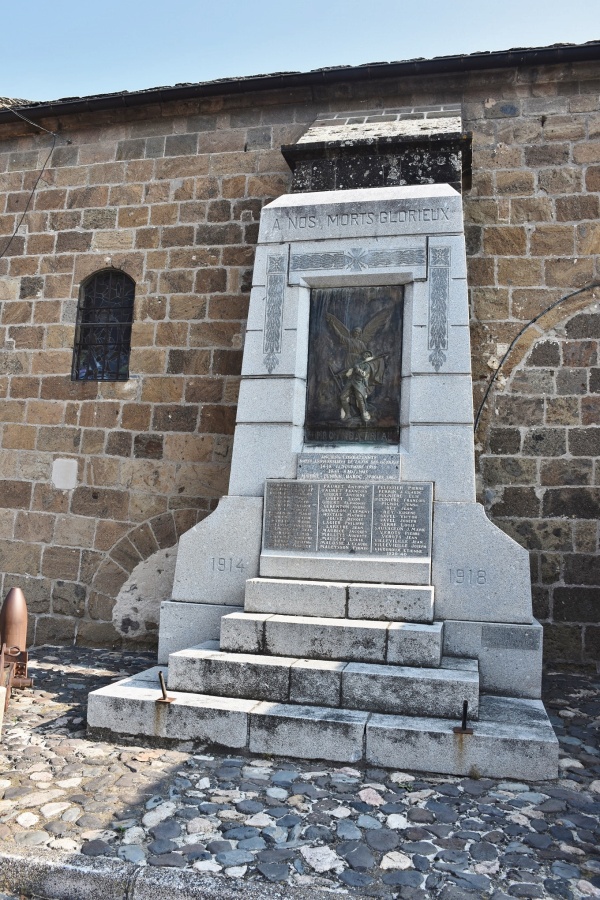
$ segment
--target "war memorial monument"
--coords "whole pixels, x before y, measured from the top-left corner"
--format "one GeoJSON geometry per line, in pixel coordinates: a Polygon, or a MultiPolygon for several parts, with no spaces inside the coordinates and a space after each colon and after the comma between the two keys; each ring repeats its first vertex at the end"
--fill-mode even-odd
{"type": "Polygon", "coordinates": [[[172,598],[162,604],[158,667],[90,694],[88,720],[91,732],[164,742],[215,743],[235,750],[454,774],[543,779],[557,776],[558,745],[541,701],[542,627],[533,619],[528,552],[490,522],[475,498],[473,413],[464,227],[459,183],[464,140],[458,113],[420,122],[386,122],[380,135],[344,131],[343,125],[314,127],[285,155],[294,169],[294,191],[263,207],[256,253],[229,489],[214,512],[180,538],[172,598]],[[399,171],[435,169],[434,177],[394,176],[391,153],[399,171]],[[369,174],[378,145],[385,146],[379,179],[369,174]],[[159,671],[166,674],[166,698],[159,682],[159,671]]]}

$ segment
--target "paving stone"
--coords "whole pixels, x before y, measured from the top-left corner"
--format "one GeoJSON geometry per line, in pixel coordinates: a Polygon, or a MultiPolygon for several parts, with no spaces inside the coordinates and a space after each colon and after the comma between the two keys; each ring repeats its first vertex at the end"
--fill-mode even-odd
{"type": "Polygon", "coordinates": [[[414,854],[412,858],[412,863],[415,869],[421,872],[428,872],[431,868],[431,864],[427,857],[418,854],[414,854]]]}
{"type": "Polygon", "coordinates": [[[266,842],[260,837],[251,838],[239,841],[237,847],[241,850],[246,850],[253,851],[262,850],[266,848],[267,846],[266,842]]]}
{"type": "Polygon", "coordinates": [[[78,818],[77,823],[79,828],[91,829],[102,828],[103,824],[102,820],[96,816],[87,814],[84,814],[78,818]]]}
{"type": "Polygon", "coordinates": [[[544,889],[539,885],[531,883],[515,883],[509,887],[509,895],[513,897],[528,898],[544,898],[544,889]]]}
{"type": "Polygon", "coordinates": [[[179,837],[181,834],[181,827],[178,822],[172,820],[166,820],[149,829],[150,833],[158,840],[167,840],[179,837]]]}
{"type": "Polygon", "coordinates": [[[544,834],[536,834],[538,833],[529,835],[524,838],[524,843],[528,846],[538,849],[546,849],[552,845],[552,838],[544,834]]]}
{"type": "Polygon", "coordinates": [[[303,847],[299,850],[310,867],[316,872],[321,873],[337,870],[341,871],[344,867],[341,858],[331,848],[323,847],[311,848],[307,847],[303,847]]]}
{"type": "Polygon", "coordinates": [[[203,872],[219,872],[223,871],[222,867],[212,859],[206,860],[198,860],[193,863],[193,868],[198,871],[203,872]]]}
{"type": "Polygon", "coordinates": [[[200,809],[196,806],[185,807],[185,808],[177,810],[175,815],[179,819],[183,820],[184,822],[193,820],[194,818],[198,818],[200,814],[200,809]]]}
{"type": "Polygon", "coordinates": [[[408,810],[407,815],[408,819],[413,822],[424,823],[434,823],[436,819],[434,813],[425,809],[415,808],[408,810]]]}
{"type": "Polygon", "coordinates": [[[287,881],[289,874],[289,870],[288,866],[282,863],[271,863],[259,862],[255,868],[271,882],[280,882],[287,881]]]}
{"type": "Polygon", "coordinates": [[[71,838],[66,837],[64,838],[58,838],[52,841],[48,845],[50,848],[64,851],[77,852],[79,851],[81,844],[71,838]]]}
{"type": "Polygon", "coordinates": [[[572,892],[565,882],[554,880],[549,878],[544,880],[544,886],[549,896],[564,898],[567,900],[571,900],[574,896],[572,892]]]}
{"type": "Polygon", "coordinates": [[[479,841],[472,844],[469,851],[473,859],[479,862],[490,862],[496,860],[498,857],[498,851],[495,846],[487,841],[479,841]]]}
{"type": "Polygon", "coordinates": [[[295,855],[294,851],[287,849],[270,849],[258,853],[257,855],[259,860],[263,862],[280,862],[286,860],[292,860],[295,855]]]}
{"type": "Polygon", "coordinates": [[[416,853],[428,857],[435,856],[439,850],[432,842],[424,841],[417,841],[415,842],[406,842],[401,844],[401,849],[407,853],[416,853]]]}
{"type": "Polygon", "coordinates": [[[118,856],[125,861],[137,864],[144,862],[146,862],[146,854],[140,845],[127,845],[119,848],[118,852],[118,856]]]}
{"type": "MultiPolygon", "coordinates": [[[[465,891],[450,883],[446,883],[442,888],[438,896],[439,896],[440,900],[464,900],[465,895],[465,891]]],[[[426,888],[429,890],[439,887],[441,880],[440,876],[434,876],[432,875],[427,877],[426,882],[426,888]]]]}
{"type": "Polygon", "coordinates": [[[22,846],[34,847],[46,844],[50,841],[51,837],[46,831],[34,831],[15,835],[15,840],[22,846]]]}
{"type": "Polygon", "coordinates": [[[193,843],[181,846],[179,850],[187,859],[192,861],[196,859],[205,859],[210,858],[211,854],[207,850],[205,846],[201,843],[193,843]]]}
{"type": "Polygon", "coordinates": [[[375,829],[369,830],[365,834],[366,843],[373,849],[380,852],[385,853],[396,848],[399,843],[399,838],[396,833],[384,827],[378,830],[375,829]]]}
{"type": "Polygon", "coordinates": [[[394,886],[399,886],[420,887],[423,882],[423,877],[420,873],[413,871],[387,871],[382,877],[383,884],[394,886]]]}
{"type": "Polygon", "coordinates": [[[63,835],[67,833],[69,829],[67,824],[60,820],[58,821],[53,821],[45,823],[44,828],[47,831],[51,834],[56,835],[63,835]]]}
{"type": "Polygon", "coordinates": [[[361,828],[370,829],[378,829],[382,827],[382,823],[378,820],[368,815],[360,815],[357,821],[357,825],[361,828]]]}
{"type": "Polygon", "coordinates": [[[365,873],[350,869],[344,871],[340,874],[339,879],[342,883],[352,887],[363,888],[374,884],[374,879],[365,873]]]}
{"type": "Polygon", "coordinates": [[[178,849],[178,845],[174,841],[160,839],[162,840],[155,840],[148,845],[148,852],[154,856],[160,856],[176,850],[178,849]]]}
{"type": "Polygon", "coordinates": [[[27,828],[31,827],[39,822],[39,817],[33,813],[29,812],[25,812],[18,816],[17,815],[16,822],[22,827],[27,828]]]}
{"type": "Polygon", "coordinates": [[[264,838],[268,842],[277,844],[285,842],[287,840],[288,834],[287,829],[276,827],[267,827],[262,829],[262,834],[264,838]]]}
{"type": "Polygon", "coordinates": [[[434,801],[427,801],[427,809],[434,814],[436,822],[446,824],[454,823],[459,819],[459,814],[446,803],[441,803],[434,801]]]}
{"type": "Polygon", "coordinates": [[[337,848],[338,854],[345,859],[348,864],[354,869],[361,871],[365,871],[375,865],[375,858],[369,850],[366,845],[358,841],[352,841],[340,844],[337,848]]]}
{"type": "Polygon", "coordinates": [[[249,814],[253,814],[261,812],[264,808],[264,803],[259,802],[255,800],[244,800],[236,804],[236,808],[239,812],[249,814]]]}
{"type": "Polygon", "coordinates": [[[362,840],[362,833],[358,827],[351,822],[346,820],[342,820],[337,823],[336,828],[337,835],[340,839],[345,841],[356,840],[362,840]]]}
{"type": "Polygon", "coordinates": [[[280,817],[277,821],[278,827],[287,828],[291,828],[301,823],[302,819],[298,816],[292,813],[288,813],[284,816],[280,817]]]}
{"type": "Polygon", "coordinates": [[[273,784],[290,785],[299,777],[301,773],[292,769],[288,770],[279,770],[273,773],[271,780],[273,784]]]}
{"type": "Polygon", "coordinates": [[[216,854],[216,861],[221,865],[225,867],[233,867],[238,866],[255,861],[252,853],[235,849],[222,852],[216,854]]]}
{"type": "MultiPolygon", "coordinates": [[[[304,835],[307,840],[311,841],[315,840],[320,841],[329,841],[333,839],[333,833],[332,829],[321,825],[310,825],[306,830],[304,835]]],[[[363,836],[359,831],[359,837],[363,836]]]]}
{"type": "Polygon", "coordinates": [[[122,844],[141,844],[146,840],[147,836],[145,829],[134,825],[134,826],[127,828],[123,834],[122,839],[122,844]]]}
{"type": "Polygon", "coordinates": [[[233,849],[231,842],[227,841],[216,840],[210,842],[206,845],[206,849],[213,854],[223,853],[229,851],[233,849]]]}
{"type": "Polygon", "coordinates": [[[85,855],[93,857],[98,856],[105,856],[114,855],[114,850],[107,842],[97,839],[83,843],[81,847],[81,853],[85,855]]]}
{"type": "Polygon", "coordinates": [[[553,873],[557,876],[564,879],[579,878],[581,873],[579,867],[560,861],[554,861],[551,867],[553,873]]]}
{"type": "Polygon", "coordinates": [[[0,839],[6,847],[40,846],[47,857],[60,851],[115,857],[140,865],[188,867],[199,874],[225,874],[241,897],[247,878],[284,883],[299,876],[315,887],[367,897],[450,900],[484,897],[502,900],[517,896],[590,897],[600,883],[600,866],[593,868],[600,834],[600,757],[594,754],[596,721],[600,715],[594,678],[587,672],[554,673],[546,678],[545,691],[568,754],[580,767],[565,766],[558,782],[533,784],[489,779],[429,779],[426,775],[312,762],[233,757],[212,751],[185,752],[88,742],[81,727],[86,690],[110,682],[112,674],[145,670],[153,664],[149,655],[67,648],[48,662],[35,650],[36,688],[15,694],[8,711],[0,757],[0,839]],[[40,830],[40,806],[50,806],[51,817],[40,830]],[[369,869],[355,869],[342,853],[342,847],[357,863],[370,864],[369,869]],[[41,719],[52,725],[63,720],[59,733],[44,730],[41,719]],[[557,715],[562,710],[574,712],[569,718],[557,715]]]}
{"type": "Polygon", "coordinates": [[[227,840],[234,840],[238,841],[258,837],[260,834],[260,830],[252,826],[237,826],[230,829],[225,832],[225,836],[227,840]]]}
{"type": "Polygon", "coordinates": [[[456,881],[457,884],[467,886],[484,894],[488,893],[490,886],[490,879],[484,875],[469,873],[471,872],[461,872],[460,877],[456,881]]]}

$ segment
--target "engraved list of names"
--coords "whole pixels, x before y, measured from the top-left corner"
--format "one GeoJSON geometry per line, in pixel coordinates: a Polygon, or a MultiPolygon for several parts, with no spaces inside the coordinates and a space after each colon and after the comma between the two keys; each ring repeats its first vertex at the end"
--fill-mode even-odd
{"type": "Polygon", "coordinates": [[[269,480],[266,485],[263,542],[264,550],[353,554],[403,558],[426,557],[430,555],[431,535],[432,484],[428,483],[375,483],[331,481],[306,482],[269,480]]]}

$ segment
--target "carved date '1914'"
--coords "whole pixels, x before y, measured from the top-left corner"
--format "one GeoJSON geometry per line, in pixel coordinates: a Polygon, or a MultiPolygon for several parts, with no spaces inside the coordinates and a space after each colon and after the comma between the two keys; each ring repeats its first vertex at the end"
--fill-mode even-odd
{"type": "Polygon", "coordinates": [[[217,572],[238,574],[239,572],[243,572],[246,567],[242,559],[237,559],[234,557],[221,557],[217,558],[211,557],[212,571],[217,572]]]}
{"type": "Polygon", "coordinates": [[[485,570],[477,570],[462,568],[458,568],[454,569],[450,569],[450,584],[479,585],[483,585],[487,583],[487,574],[485,570]]]}

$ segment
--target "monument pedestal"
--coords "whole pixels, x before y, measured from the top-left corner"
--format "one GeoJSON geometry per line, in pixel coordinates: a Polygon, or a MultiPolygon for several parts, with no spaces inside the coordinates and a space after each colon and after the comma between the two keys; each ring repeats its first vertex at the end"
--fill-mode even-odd
{"type": "Polygon", "coordinates": [[[87,721],[92,733],[181,745],[215,744],[235,750],[445,773],[539,780],[558,776],[558,745],[540,699],[542,630],[532,617],[528,553],[494,525],[475,501],[467,287],[461,199],[453,187],[435,185],[287,195],[263,209],[255,266],[229,492],[214,513],[180,539],[173,597],[162,608],[159,659],[168,663],[168,702],[163,702],[156,668],[90,694],[87,721]],[[468,707],[469,729],[460,728],[464,702],[468,707]]]}
{"type": "MultiPolygon", "coordinates": [[[[353,763],[360,762],[403,769],[452,774],[534,780],[556,777],[558,745],[540,699],[482,694],[479,659],[442,655],[445,624],[400,621],[399,608],[414,609],[414,586],[364,585],[330,582],[295,582],[261,578],[247,582],[247,606],[268,611],[230,613],[221,620],[221,640],[170,654],[167,690],[172,703],[161,703],[157,667],[90,694],[89,725],[97,736],[151,740],[166,745],[216,744],[233,750],[353,763]],[[360,600],[363,590],[379,592],[378,602],[394,619],[350,619],[350,592],[360,600]],[[468,703],[470,733],[459,732],[464,701],[468,703]],[[285,614],[269,610],[288,609],[295,602],[303,613],[285,614]],[[347,615],[315,616],[317,603],[327,612],[347,615]],[[394,609],[385,603],[391,597],[394,609]]],[[[417,602],[418,616],[424,608],[417,602]]]]}

